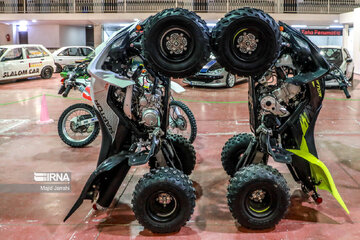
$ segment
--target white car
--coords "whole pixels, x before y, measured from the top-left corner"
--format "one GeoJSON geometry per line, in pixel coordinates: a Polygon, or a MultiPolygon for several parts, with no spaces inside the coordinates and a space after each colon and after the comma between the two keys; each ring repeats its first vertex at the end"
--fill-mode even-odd
{"type": "Polygon", "coordinates": [[[36,76],[40,76],[44,79],[48,79],[52,77],[55,67],[54,59],[49,51],[45,47],[41,45],[26,44],[24,45],[6,45],[0,46],[0,80],[10,80],[21,79],[36,76]]]}
{"type": "MultiPolygon", "coordinates": [[[[320,49],[321,49],[320,54],[324,56],[328,61],[330,63],[335,65],[340,68],[349,80],[350,82],[353,80],[354,72],[354,63],[347,49],[340,46],[321,46],[320,49]]],[[[329,80],[324,83],[328,87],[332,87],[339,86],[338,82],[334,79],[335,80],[329,80]]]]}
{"type": "Polygon", "coordinates": [[[76,63],[76,61],[80,61],[86,58],[86,56],[87,56],[94,51],[91,47],[83,46],[70,46],[66,47],[63,47],[57,50],[52,54],[55,60],[56,67],[56,72],[61,72],[62,68],[66,65],[71,65],[76,63]]]}

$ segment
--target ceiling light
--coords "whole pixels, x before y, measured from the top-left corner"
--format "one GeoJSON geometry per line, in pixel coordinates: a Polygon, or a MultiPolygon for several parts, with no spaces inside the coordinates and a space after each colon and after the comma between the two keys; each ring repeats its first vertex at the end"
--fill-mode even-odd
{"type": "Polygon", "coordinates": [[[207,26],[210,27],[215,27],[216,25],[216,23],[207,23],[207,26]]]}
{"type": "Polygon", "coordinates": [[[27,30],[27,23],[28,25],[27,21],[20,21],[19,23],[18,30],[21,32],[26,32],[27,30]]]}
{"type": "Polygon", "coordinates": [[[36,23],[38,21],[34,19],[34,20],[31,21],[34,23],[36,23]]]}
{"type": "Polygon", "coordinates": [[[307,25],[291,25],[291,27],[296,28],[307,28],[307,25]]]}
{"type": "Polygon", "coordinates": [[[334,20],[335,23],[338,23],[340,21],[338,20],[334,20]]]}
{"type": "Polygon", "coordinates": [[[336,29],[342,29],[345,27],[342,25],[330,25],[329,28],[336,29]]]}

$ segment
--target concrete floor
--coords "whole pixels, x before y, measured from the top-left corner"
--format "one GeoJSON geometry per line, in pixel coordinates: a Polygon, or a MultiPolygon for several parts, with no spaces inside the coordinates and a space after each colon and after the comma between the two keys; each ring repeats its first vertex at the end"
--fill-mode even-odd
{"type": "MultiPolygon", "coordinates": [[[[353,97],[351,101],[345,101],[342,91],[334,89],[326,91],[326,99],[316,127],[316,139],[319,155],[331,171],[340,192],[350,211],[350,215],[346,214],[328,192],[320,191],[325,201],[319,206],[307,199],[300,199],[298,191],[299,187],[292,179],[285,166],[272,161],[269,163],[279,169],[287,179],[293,193],[291,206],[285,218],[273,229],[261,231],[250,231],[237,225],[229,212],[226,200],[226,189],[229,178],[222,169],[220,155],[223,145],[234,133],[249,132],[247,105],[247,84],[240,84],[231,89],[211,89],[186,87],[187,91],[175,97],[184,101],[192,110],[197,120],[198,136],[194,144],[197,154],[197,164],[191,178],[195,183],[198,197],[194,214],[189,222],[178,233],[160,236],[143,229],[135,219],[131,209],[131,198],[134,187],[140,177],[148,171],[147,167],[132,168],[130,173],[119,190],[113,208],[104,213],[96,214],[91,208],[91,203],[87,200],[66,223],[61,222],[77,198],[85,182],[96,165],[101,138],[99,137],[88,147],[81,149],[70,148],[61,141],[57,133],[57,120],[66,107],[80,101],[75,99],[64,99],[56,95],[59,85],[59,76],[55,75],[51,80],[36,79],[0,85],[0,184],[34,184],[33,172],[71,172],[71,193],[0,193],[0,239],[153,239],[327,239],[360,239],[360,77],[355,80],[355,86],[349,90],[353,97]],[[48,125],[36,125],[40,115],[42,94],[47,94],[46,98],[50,116],[56,122],[48,125]]],[[[72,92],[69,97],[80,98],[79,92],[72,92]]]]}

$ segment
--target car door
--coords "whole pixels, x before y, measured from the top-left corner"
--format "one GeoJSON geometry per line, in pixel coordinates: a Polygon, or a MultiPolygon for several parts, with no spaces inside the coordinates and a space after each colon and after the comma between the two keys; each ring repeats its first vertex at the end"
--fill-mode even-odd
{"type": "Polygon", "coordinates": [[[346,76],[349,80],[351,78],[353,73],[354,67],[354,62],[350,55],[349,51],[346,48],[342,49],[344,50],[344,60],[346,63],[346,76]]]}
{"type": "Polygon", "coordinates": [[[0,66],[1,64],[2,72],[0,78],[1,80],[10,79],[14,79],[25,78],[29,76],[27,64],[24,58],[24,54],[22,46],[18,48],[12,48],[8,50],[7,51],[1,59],[0,66]]]}
{"type": "Polygon", "coordinates": [[[31,46],[27,47],[24,47],[25,54],[26,60],[28,64],[28,74],[31,76],[37,76],[41,74],[41,71],[44,65],[44,55],[42,50],[35,46],[31,46]]]}
{"type": "Polygon", "coordinates": [[[66,65],[75,64],[75,61],[82,59],[82,55],[79,50],[79,48],[75,47],[65,48],[62,52],[59,53],[58,58],[60,64],[62,65],[66,65]]]}

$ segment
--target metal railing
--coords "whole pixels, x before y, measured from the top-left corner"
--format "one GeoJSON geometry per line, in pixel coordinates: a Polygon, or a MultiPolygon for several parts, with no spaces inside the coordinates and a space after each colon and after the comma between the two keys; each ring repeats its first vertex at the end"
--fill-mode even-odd
{"type": "Polygon", "coordinates": [[[113,13],[136,12],[156,12],[166,8],[179,7],[186,8],[198,12],[227,12],[231,10],[247,6],[258,8],[270,13],[318,13],[327,14],[342,13],[351,11],[355,8],[360,7],[360,0],[0,0],[0,13],[113,13]]]}

